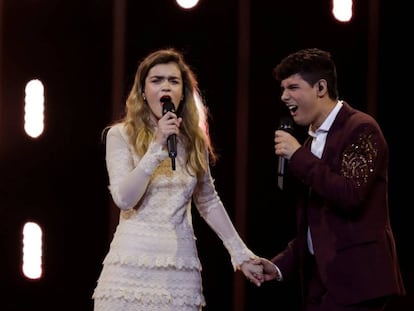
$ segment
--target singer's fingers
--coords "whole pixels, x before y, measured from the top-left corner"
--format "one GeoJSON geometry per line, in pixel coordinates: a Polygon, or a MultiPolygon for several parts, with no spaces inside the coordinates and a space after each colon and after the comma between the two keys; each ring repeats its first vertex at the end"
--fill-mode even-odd
{"type": "Polygon", "coordinates": [[[178,127],[180,126],[182,119],[181,117],[177,117],[177,115],[176,114],[171,112],[167,112],[162,118],[161,120],[165,120],[166,124],[172,125],[176,125],[178,127]]]}
{"type": "Polygon", "coordinates": [[[284,155],[282,149],[280,148],[275,148],[275,154],[278,156],[283,156],[284,155]]]}
{"type": "Polygon", "coordinates": [[[168,111],[163,115],[162,119],[169,120],[173,120],[175,119],[176,121],[177,117],[177,116],[174,112],[168,111]]]}
{"type": "Polygon", "coordinates": [[[179,128],[180,122],[177,120],[172,120],[161,118],[158,122],[157,132],[157,136],[161,139],[161,137],[164,141],[167,137],[173,134],[179,134],[179,128]]]}
{"type": "Polygon", "coordinates": [[[165,136],[167,136],[173,134],[178,134],[179,130],[180,122],[176,119],[167,119],[161,118],[158,122],[158,131],[164,135],[165,136]]]}

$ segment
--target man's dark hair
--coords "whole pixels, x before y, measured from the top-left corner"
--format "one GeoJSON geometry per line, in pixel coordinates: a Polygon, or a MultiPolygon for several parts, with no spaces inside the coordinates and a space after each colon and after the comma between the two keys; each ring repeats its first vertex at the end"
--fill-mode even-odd
{"type": "Polygon", "coordinates": [[[273,70],[273,75],[277,81],[281,81],[293,75],[298,74],[307,82],[312,86],[321,79],[327,80],[327,87],[330,98],[334,99],[338,98],[336,66],[329,52],[321,50],[317,48],[309,48],[307,49],[303,49],[289,55],[282,60],[273,70]]]}

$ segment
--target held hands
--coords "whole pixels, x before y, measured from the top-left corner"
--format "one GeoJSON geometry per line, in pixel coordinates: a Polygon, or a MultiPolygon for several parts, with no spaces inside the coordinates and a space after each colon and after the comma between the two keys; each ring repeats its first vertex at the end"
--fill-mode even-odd
{"type": "Polygon", "coordinates": [[[264,280],[263,273],[263,267],[259,258],[255,259],[252,259],[248,261],[243,262],[240,268],[240,269],[248,280],[253,283],[257,286],[260,287],[264,280]]]}
{"type": "Polygon", "coordinates": [[[276,267],[274,263],[269,260],[265,258],[259,258],[260,263],[262,264],[263,270],[263,280],[265,281],[276,280],[280,281],[282,280],[282,276],[280,275],[279,271],[276,267]]]}
{"type": "Polygon", "coordinates": [[[276,266],[269,260],[265,258],[260,257],[260,258],[253,259],[249,261],[245,261],[240,268],[248,280],[253,283],[257,286],[260,287],[263,282],[272,280],[276,280],[281,281],[282,279],[276,266]]]}

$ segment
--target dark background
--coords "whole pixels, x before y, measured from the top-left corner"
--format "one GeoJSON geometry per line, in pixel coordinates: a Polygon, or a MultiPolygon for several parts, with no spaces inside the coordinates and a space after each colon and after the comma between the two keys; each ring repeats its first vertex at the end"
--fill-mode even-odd
{"type": "MultiPolygon", "coordinates": [[[[132,83],[137,64],[148,53],[158,48],[172,46],[182,50],[195,71],[211,113],[211,135],[221,158],[213,170],[218,192],[246,243],[258,255],[270,258],[283,248],[294,233],[294,213],[288,195],[276,187],[277,160],[273,148],[273,133],[284,110],[279,99],[280,91],[271,74],[273,67],[287,54],[301,48],[318,47],[331,51],[337,64],[340,97],[355,107],[375,115],[390,145],[389,196],[391,218],[408,296],[393,302],[389,311],[414,309],[410,219],[412,199],[409,193],[411,186],[411,155],[407,150],[411,142],[408,116],[412,78],[405,79],[412,63],[409,47],[408,19],[403,17],[404,8],[395,1],[376,0],[355,1],[355,16],[349,24],[336,23],[332,16],[330,0],[296,1],[202,0],[193,11],[180,10],[173,0],[134,1],[130,0],[48,0],[0,0],[0,310],[93,310],[91,296],[111,239],[117,212],[109,197],[101,131],[111,121],[121,116],[125,98],[132,83]],[[21,235],[23,223],[30,220],[38,222],[44,230],[44,278],[38,281],[28,281],[21,273],[21,235]],[[32,78],[40,79],[46,86],[45,132],[37,139],[28,138],[23,129],[24,86],[32,78]],[[242,187],[237,179],[240,160],[247,159],[242,187]],[[240,140],[245,142],[244,149],[236,143],[240,140]],[[240,132],[240,121],[247,132],[240,132]],[[240,118],[240,109],[248,117],[240,118]]],[[[195,212],[194,221],[203,269],[204,291],[207,302],[206,310],[254,311],[259,310],[298,310],[298,291],[295,284],[266,283],[258,289],[232,270],[229,256],[220,241],[195,212]]],[[[300,137],[304,129],[297,129],[300,137]]]]}

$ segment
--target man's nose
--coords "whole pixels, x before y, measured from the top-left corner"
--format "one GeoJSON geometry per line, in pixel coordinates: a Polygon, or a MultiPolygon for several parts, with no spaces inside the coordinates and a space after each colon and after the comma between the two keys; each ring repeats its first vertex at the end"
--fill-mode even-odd
{"type": "Polygon", "coordinates": [[[289,95],[287,90],[285,88],[282,92],[281,96],[281,100],[284,101],[289,98],[289,95]]]}

